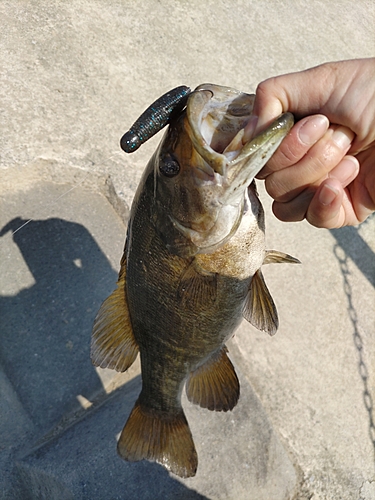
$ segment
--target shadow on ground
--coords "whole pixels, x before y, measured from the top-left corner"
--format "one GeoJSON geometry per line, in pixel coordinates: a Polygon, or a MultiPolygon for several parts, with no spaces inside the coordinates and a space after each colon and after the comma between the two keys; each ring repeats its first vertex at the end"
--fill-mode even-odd
{"type": "MultiPolygon", "coordinates": [[[[88,399],[102,389],[102,384],[90,360],[89,354],[91,329],[94,317],[105,295],[112,290],[116,279],[116,274],[90,234],[82,225],[56,218],[45,220],[33,220],[12,235],[36,283],[12,297],[0,297],[0,307],[2,322],[2,332],[0,340],[1,363],[23,406],[38,431],[43,432],[55,425],[67,413],[80,407],[77,396],[81,395],[88,399]]],[[[1,230],[0,237],[9,231],[16,231],[25,221],[16,217],[1,230]]]]}
{"type": "Polygon", "coordinates": [[[131,463],[123,461],[116,453],[116,441],[140,391],[142,379],[138,376],[116,391],[105,404],[93,411],[89,410],[83,419],[70,428],[63,434],[19,461],[14,476],[17,487],[16,493],[21,497],[31,490],[38,493],[37,498],[68,499],[72,498],[89,499],[96,498],[105,499],[175,500],[173,499],[202,500],[208,498],[188,488],[169,474],[163,466],[146,461],[131,463]]]}
{"type": "Polygon", "coordinates": [[[342,248],[346,255],[352,259],[359,269],[369,282],[375,289],[375,276],[373,263],[374,261],[374,252],[365,240],[361,236],[357,227],[348,226],[338,229],[329,230],[336,240],[338,245],[342,248]]]}
{"type": "Polygon", "coordinates": [[[362,381],[363,386],[363,390],[362,394],[364,406],[368,415],[368,419],[369,437],[373,448],[375,464],[375,425],[373,392],[369,382],[369,378],[370,370],[366,363],[366,359],[364,353],[364,344],[363,335],[358,323],[358,315],[353,302],[353,293],[350,278],[350,272],[348,266],[348,258],[351,259],[373,287],[375,288],[374,253],[370,246],[363,239],[359,233],[358,228],[349,226],[339,229],[335,229],[331,230],[331,234],[335,237],[336,241],[334,248],[334,253],[338,261],[343,279],[344,290],[347,300],[347,307],[348,313],[353,329],[353,341],[357,354],[357,359],[358,373],[362,381]]]}
{"type": "Polygon", "coordinates": [[[24,410],[32,421],[32,429],[26,437],[24,430],[20,429],[16,442],[12,442],[14,466],[13,472],[7,465],[11,486],[5,498],[46,498],[62,499],[77,498],[202,499],[206,498],[171,477],[163,467],[147,462],[132,464],[123,462],[116,454],[116,436],[121,430],[140,390],[140,376],[127,384],[98,411],[85,412],[79,422],[64,429],[70,415],[81,408],[78,395],[92,401],[103,389],[101,381],[90,361],[90,339],[93,320],[102,301],[113,289],[117,275],[91,235],[83,225],[57,218],[27,221],[17,217],[6,224],[0,232],[0,238],[10,231],[35,281],[35,285],[20,291],[16,296],[0,296],[1,331],[0,344],[0,359],[2,367],[24,410]],[[58,435],[35,450],[35,443],[54,427],[58,435]]]}

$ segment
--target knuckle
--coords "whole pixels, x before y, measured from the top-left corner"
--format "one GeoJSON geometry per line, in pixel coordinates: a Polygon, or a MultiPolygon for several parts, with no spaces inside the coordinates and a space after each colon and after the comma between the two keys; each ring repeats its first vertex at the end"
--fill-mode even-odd
{"type": "Polygon", "coordinates": [[[303,162],[303,177],[310,183],[317,182],[318,180],[323,179],[337,166],[342,159],[345,153],[336,145],[330,140],[328,140],[319,144],[304,157],[303,162]]]}
{"type": "Polygon", "coordinates": [[[302,145],[299,140],[295,132],[292,132],[288,134],[279,147],[273,156],[268,162],[271,167],[274,171],[280,170],[280,169],[294,165],[304,157],[308,150],[308,147],[302,145]]]}
{"type": "Polygon", "coordinates": [[[313,206],[308,209],[306,213],[306,220],[312,225],[318,228],[332,229],[336,228],[341,227],[341,225],[338,219],[337,214],[332,215],[327,209],[323,209],[313,206]]]}
{"type": "Polygon", "coordinates": [[[271,197],[277,202],[285,203],[296,197],[301,191],[303,187],[296,186],[292,184],[288,176],[288,172],[283,172],[280,174],[274,173],[268,176],[265,180],[265,186],[266,190],[271,197]]]}
{"type": "Polygon", "coordinates": [[[278,161],[283,165],[290,166],[296,163],[303,155],[298,147],[298,143],[295,141],[287,140],[284,144],[283,142],[279,150],[279,157],[278,161]]]}
{"type": "Polygon", "coordinates": [[[268,193],[274,200],[279,201],[284,194],[285,196],[286,190],[279,178],[273,174],[270,174],[265,180],[265,186],[268,193]]]}
{"type": "Polygon", "coordinates": [[[266,97],[268,96],[271,91],[272,93],[276,86],[276,81],[277,83],[276,77],[272,77],[265,80],[258,84],[256,91],[257,96],[266,97]]]}
{"type": "Polygon", "coordinates": [[[295,222],[303,220],[305,216],[305,211],[303,207],[296,207],[294,203],[284,203],[274,202],[272,207],[274,215],[280,220],[284,222],[295,222]]]}

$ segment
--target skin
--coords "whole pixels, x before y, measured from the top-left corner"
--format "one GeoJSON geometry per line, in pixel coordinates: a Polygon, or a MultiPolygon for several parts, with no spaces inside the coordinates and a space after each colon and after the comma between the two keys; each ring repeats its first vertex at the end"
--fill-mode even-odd
{"type": "Polygon", "coordinates": [[[264,80],[257,88],[254,113],[258,118],[256,129],[256,134],[283,112],[290,111],[299,119],[274,155],[257,177],[264,179],[267,191],[274,200],[273,207],[274,214],[282,221],[298,221],[306,218],[309,223],[317,227],[334,228],[362,223],[375,209],[375,57],[324,64],[301,72],[288,74],[264,80]]]}

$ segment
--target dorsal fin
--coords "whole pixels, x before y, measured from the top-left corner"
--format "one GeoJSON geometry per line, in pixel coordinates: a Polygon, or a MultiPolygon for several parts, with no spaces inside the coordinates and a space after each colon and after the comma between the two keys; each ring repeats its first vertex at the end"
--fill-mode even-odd
{"type": "Polygon", "coordinates": [[[240,388],[238,379],[233,366],[227,355],[227,349],[224,345],[224,347],[213,353],[207,361],[190,374],[186,384],[186,391],[189,401],[209,410],[224,411],[232,410],[237,403],[239,398],[240,388]]]}
{"type": "Polygon", "coordinates": [[[127,302],[126,291],[125,287],[126,281],[126,263],[125,252],[121,262],[121,267],[116,290],[103,302],[95,319],[93,328],[91,344],[91,357],[93,364],[102,368],[110,368],[122,372],[126,371],[135,360],[138,353],[138,346],[134,337],[127,302]]]}
{"type": "Polygon", "coordinates": [[[243,311],[243,317],[259,330],[265,331],[271,335],[276,333],[278,326],[278,316],[275,304],[264,280],[261,270],[259,269],[252,278],[243,311]]]}

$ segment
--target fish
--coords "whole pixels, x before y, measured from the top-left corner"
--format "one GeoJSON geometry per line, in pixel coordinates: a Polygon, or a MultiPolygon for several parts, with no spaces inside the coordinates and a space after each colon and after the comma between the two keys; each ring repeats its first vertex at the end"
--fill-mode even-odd
{"type": "MultiPolygon", "coordinates": [[[[213,84],[202,84],[176,101],[177,111],[173,105],[163,113],[163,122],[152,130],[168,127],[158,147],[148,163],[133,200],[116,289],[103,303],[94,321],[91,345],[91,358],[94,365],[123,372],[129,368],[140,352],[142,389],[118,439],[117,452],[126,461],[148,460],[157,462],[173,473],[183,478],[195,476],[199,464],[194,442],[181,402],[184,386],[189,401],[211,411],[231,411],[237,403],[240,393],[240,384],[226,346],[243,317],[258,329],[274,335],[278,327],[278,317],[276,307],[262,275],[261,266],[271,263],[299,263],[298,259],[279,251],[265,249],[264,212],[257,191],[254,178],[276,150],[293,125],[293,114],[284,113],[254,138],[253,112],[254,96],[232,88],[213,84]]],[[[143,115],[146,122],[152,111],[147,110],[143,115]]]]}

